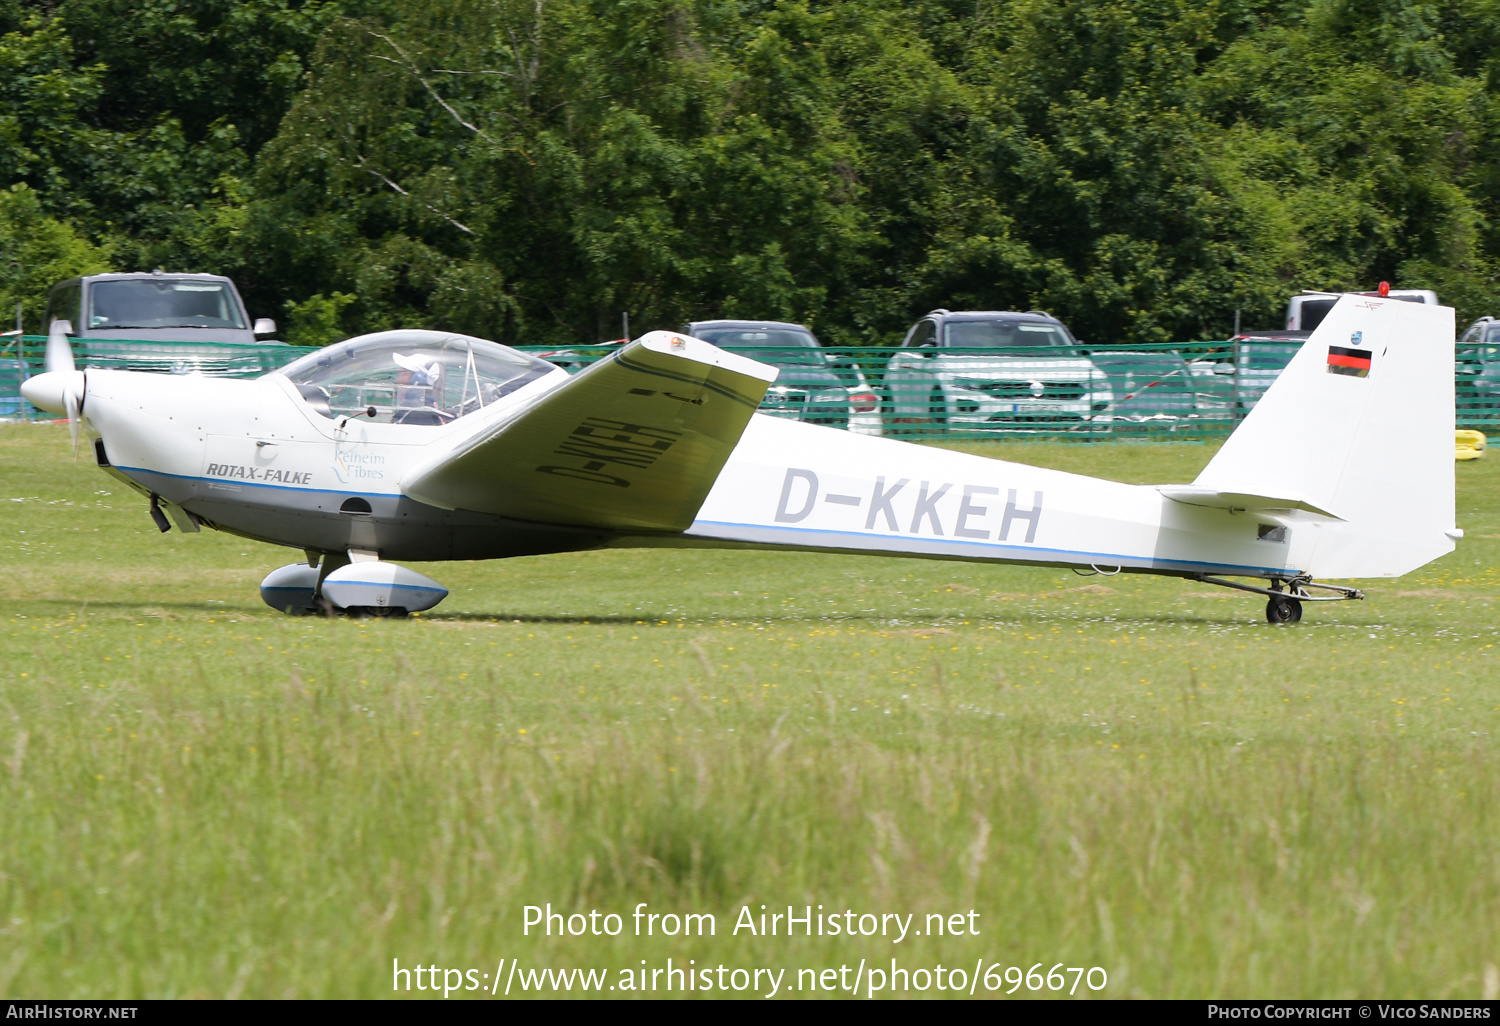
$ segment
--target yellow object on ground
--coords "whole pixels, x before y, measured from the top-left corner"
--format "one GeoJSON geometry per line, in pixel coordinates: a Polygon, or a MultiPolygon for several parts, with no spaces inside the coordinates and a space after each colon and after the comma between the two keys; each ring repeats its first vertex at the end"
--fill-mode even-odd
{"type": "Polygon", "coordinates": [[[1486,437],[1481,431],[1460,429],[1455,431],[1455,458],[1460,461],[1481,458],[1486,447],[1486,437]]]}

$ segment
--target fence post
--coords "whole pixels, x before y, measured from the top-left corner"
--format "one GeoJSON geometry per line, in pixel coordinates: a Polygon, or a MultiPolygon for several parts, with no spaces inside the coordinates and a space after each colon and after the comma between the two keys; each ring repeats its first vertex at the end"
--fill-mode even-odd
{"type": "Polygon", "coordinates": [[[1241,343],[1235,339],[1232,350],[1233,369],[1232,380],[1232,394],[1231,419],[1234,424],[1238,424],[1242,418],[1240,395],[1240,361],[1241,343]]]}
{"type": "Polygon", "coordinates": [[[17,358],[20,379],[23,383],[29,376],[25,361],[24,340],[23,307],[19,301],[16,306],[17,358]]]}
{"type": "MultiPolygon", "coordinates": [[[[1100,419],[1100,414],[1094,410],[1094,396],[1098,389],[1098,376],[1100,369],[1094,367],[1094,360],[1089,360],[1089,441],[1094,441],[1094,430],[1100,419]]],[[[1115,411],[1110,410],[1110,425],[1115,425],[1115,411]]],[[[1110,386],[1110,395],[1115,395],[1115,389],[1110,386]]]]}

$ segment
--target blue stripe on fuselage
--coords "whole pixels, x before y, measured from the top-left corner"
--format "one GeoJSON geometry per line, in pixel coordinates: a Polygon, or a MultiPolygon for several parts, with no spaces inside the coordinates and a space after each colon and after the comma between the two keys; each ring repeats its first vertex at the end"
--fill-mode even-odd
{"type": "Polygon", "coordinates": [[[350,496],[385,498],[405,498],[404,492],[367,492],[337,489],[311,488],[278,484],[269,484],[238,479],[208,477],[196,475],[182,475],[141,468],[115,466],[115,469],[127,474],[135,473],[148,474],[170,479],[205,483],[227,484],[239,487],[262,488],[281,491],[350,496]]]}
{"type": "Polygon", "coordinates": [[[939,537],[886,535],[871,533],[696,520],[687,532],[690,537],[696,529],[727,528],[751,531],[762,537],[738,539],[724,535],[726,540],[762,541],[775,545],[775,538],[783,538],[785,544],[838,549],[845,551],[917,555],[930,554],[878,543],[883,542],[914,542],[924,546],[951,549],[957,556],[960,552],[983,559],[1056,562],[1062,564],[1102,565],[1144,569],[1177,569],[1186,572],[1216,572],[1260,576],[1285,576],[1291,572],[1281,567],[1259,567],[1201,561],[1160,559],[1154,557],[972,542],[939,537]],[[838,539],[856,538],[865,544],[854,546],[838,539]],[[829,540],[823,546],[814,540],[820,536],[829,540]]]}

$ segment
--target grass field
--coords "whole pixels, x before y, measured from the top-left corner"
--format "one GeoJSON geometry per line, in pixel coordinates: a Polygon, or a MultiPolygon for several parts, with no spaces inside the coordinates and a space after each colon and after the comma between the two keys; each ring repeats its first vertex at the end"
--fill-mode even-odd
{"type": "MultiPolygon", "coordinates": [[[[295,554],[213,533],[158,535],[140,499],[69,453],[63,428],[0,427],[0,804],[0,997],[389,996],[393,962],[494,974],[501,957],[532,968],[638,969],[682,965],[785,969],[783,997],[801,969],[878,966],[1102,967],[1109,997],[1493,997],[1500,986],[1500,689],[1496,588],[1500,563],[1500,459],[1459,465],[1460,550],[1402,581],[1372,583],[1367,602],[1310,606],[1300,626],[1267,626],[1260,599],[1184,582],[910,560],[741,552],[621,551],[420,567],[453,590],[431,615],[402,622],[286,619],[259,603],[259,578],[295,554]],[[977,936],[763,937],[731,933],[742,906],[883,914],[976,913],[977,936]],[[523,937],[523,906],[548,904],[565,913],[596,909],[625,916],[621,936],[523,937]],[[633,937],[629,913],[642,901],[652,913],[714,912],[715,937],[633,937]]],[[[971,445],[972,451],[1130,481],[1189,481],[1213,451],[1204,445],[971,445]]]]}

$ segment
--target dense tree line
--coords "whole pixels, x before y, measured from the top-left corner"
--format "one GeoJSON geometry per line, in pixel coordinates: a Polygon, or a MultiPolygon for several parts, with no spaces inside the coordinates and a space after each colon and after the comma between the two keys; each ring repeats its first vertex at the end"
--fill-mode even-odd
{"type": "Polygon", "coordinates": [[[886,344],[930,307],[1051,309],[1090,341],[1139,343],[1225,336],[1239,307],[1247,323],[1275,324],[1287,294],[1302,288],[1433,287],[1465,317],[1496,311],[1500,245],[1500,158],[1494,144],[1500,82],[1500,6],[1489,0],[653,0],[0,0],[0,311],[23,302],[34,331],[46,285],[65,274],[105,269],[207,270],[235,276],[255,313],[280,317],[291,341],[318,342],[394,325],[448,327],[516,343],[573,343],[615,337],[623,310],[637,330],[713,316],[777,317],[810,323],[829,344],[886,344]]]}

